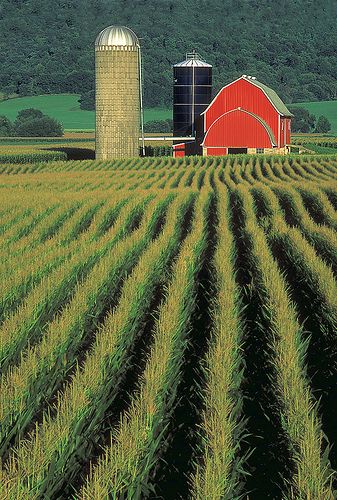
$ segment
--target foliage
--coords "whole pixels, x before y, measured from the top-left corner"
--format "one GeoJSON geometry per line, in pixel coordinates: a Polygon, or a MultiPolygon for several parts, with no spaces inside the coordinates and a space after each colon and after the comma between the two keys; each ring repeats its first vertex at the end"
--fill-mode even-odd
{"type": "Polygon", "coordinates": [[[28,109],[23,109],[19,111],[15,122],[14,125],[17,126],[24,122],[25,121],[31,121],[33,120],[42,118],[44,116],[41,110],[33,108],[26,108],[28,109]]]}
{"type": "Polygon", "coordinates": [[[95,90],[91,90],[86,92],[81,95],[78,101],[80,104],[80,108],[83,110],[91,110],[89,111],[95,110],[95,90]]]}
{"type": "Polygon", "coordinates": [[[318,119],[315,128],[315,133],[326,133],[330,131],[331,129],[331,125],[329,121],[325,116],[321,115],[318,119]]]}
{"type": "Polygon", "coordinates": [[[316,120],[314,115],[310,114],[305,108],[298,107],[294,107],[290,106],[289,109],[294,116],[292,119],[291,127],[293,133],[299,132],[304,133],[308,133],[313,131],[315,127],[316,120]]]}
{"type": "Polygon", "coordinates": [[[254,75],[279,92],[285,102],[335,99],[337,94],[336,73],[336,15],[334,2],[326,2],[323,9],[321,4],[302,0],[279,2],[272,6],[269,0],[254,1],[242,0],[214,1],[210,10],[204,0],[182,1],[163,0],[160,10],[155,0],[138,0],[134,2],[98,0],[75,0],[71,2],[44,0],[24,1],[3,0],[1,7],[0,27],[1,39],[1,63],[0,90],[8,94],[29,95],[72,92],[83,94],[94,89],[94,42],[98,32],[109,24],[128,25],[142,38],[144,69],[145,104],[150,107],[170,105],[172,92],[172,64],[184,59],[184,52],[194,48],[214,66],[214,78],[215,90],[244,73],[254,75]],[[229,29],[223,30],[224,18],[229,29]]]}
{"type": "Polygon", "coordinates": [[[13,125],[10,121],[6,116],[0,116],[0,137],[9,137],[13,135],[13,125]]]}
{"type": "Polygon", "coordinates": [[[168,119],[166,120],[157,120],[149,121],[145,123],[144,130],[145,132],[149,132],[162,133],[169,132],[169,133],[173,131],[173,121],[172,119],[168,119]]]}
{"type": "Polygon", "coordinates": [[[155,146],[145,145],[145,156],[153,157],[154,156],[172,156],[173,149],[172,146],[155,146]]]}
{"type": "Polygon", "coordinates": [[[333,134],[337,134],[337,99],[331,101],[309,102],[302,102],[297,104],[293,103],[292,106],[295,107],[299,106],[304,108],[308,110],[310,114],[315,115],[316,119],[322,115],[328,119],[331,124],[331,130],[333,134]]]}
{"type": "Polygon", "coordinates": [[[21,110],[18,114],[14,124],[15,135],[22,137],[55,137],[63,135],[63,126],[56,120],[43,114],[40,110],[32,108],[21,110]]]}

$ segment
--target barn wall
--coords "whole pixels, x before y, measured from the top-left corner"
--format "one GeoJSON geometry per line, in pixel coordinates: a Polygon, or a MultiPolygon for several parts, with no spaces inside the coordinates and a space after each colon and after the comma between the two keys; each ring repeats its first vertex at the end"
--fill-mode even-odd
{"type": "Polygon", "coordinates": [[[222,116],[211,125],[205,137],[203,145],[206,147],[219,147],[224,146],[232,148],[271,148],[273,145],[266,129],[257,118],[243,111],[235,110],[222,116]]]}
{"type": "MultiPolygon", "coordinates": [[[[243,109],[251,112],[262,118],[270,127],[274,134],[276,141],[278,141],[279,114],[261,89],[258,88],[253,84],[243,79],[239,79],[228,86],[222,89],[214,100],[209,109],[205,113],[205,120],[206,130],[208,130],[211,124],[224,113],[239,107],[243,109]]],[[[249,141],[253,137],[249,135],[246,139],[249,141]]]]}
{"type": "Polygon", "coordinates": [[[209,148],[204,147],[203,150],[203,155],[206,156],[222,156],[227,154],[228,150],[228,148],[222,147],[217,147],[219,148],[213,147],[207,147],[209,148]]]}

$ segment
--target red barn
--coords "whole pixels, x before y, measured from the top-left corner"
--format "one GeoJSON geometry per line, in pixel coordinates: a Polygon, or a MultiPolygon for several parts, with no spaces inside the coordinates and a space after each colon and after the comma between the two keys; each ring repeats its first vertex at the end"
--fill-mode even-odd
{"type": "MultiPolygon", "coordinates": [[[[196,136],[197,144],[202,146],[203,155],[224,155],[234,153],[270,153],[287,154],[290,141],[291,119],[292,115],[279,97],[276,92],[252,77],[244,75],[233,82],[223,87],[207,108],[201,115],[200,126],[203,130],[198,130],[196,136]]],[[[180,156],[188,154],[184,144],[174,146],[174,156],[180,156]]]]}
{"type": "Polygon", "coordinates": [[[205,133],[202,145],[204,155],[223,155],[233,153],[286,153],[290,140],[291,119],[292,115],[275,91],[253,78],[244,75],[221,89],[203,114],[203,124],[205,133]]]}

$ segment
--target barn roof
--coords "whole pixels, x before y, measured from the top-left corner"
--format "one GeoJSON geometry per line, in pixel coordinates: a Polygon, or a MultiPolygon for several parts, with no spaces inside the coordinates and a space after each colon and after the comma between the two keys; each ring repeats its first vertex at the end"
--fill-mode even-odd
{"type": "Polygon", "coordinates": [[[242,77],[242,78],[258,87],[259,88],[265,93],[274,106],[281,115],[288,117],[292,117],[293,115],[288,109],[281,99],[274,90],[262,83],[255,79],[250,78],[246,77],[242,77]]]}
{"type": "Polygon", "coordinates": [[[280,115],[287,117],[291,117],[294,116],[288,109],[281,99],[274,90],[264,84],[260,82],[254,78],[244,75],[239,78],[228,84],[223,87],[208,106],[200,115],[204,115],[209,109],[222,91],[224,89],[235,83],[240,80],[244,80],[254,85],[262,90],[280,115]]]}

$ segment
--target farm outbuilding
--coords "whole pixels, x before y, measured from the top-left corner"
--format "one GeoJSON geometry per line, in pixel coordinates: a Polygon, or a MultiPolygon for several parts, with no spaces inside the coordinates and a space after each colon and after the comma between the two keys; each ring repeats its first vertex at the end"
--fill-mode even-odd
{"type": "MultiPolygon", "coordinates": [[[[201,114],[201,119],[196,122],[200,128],[195,135],[195,140],[202,136],[200,144],[203,156],[214,155],[223,155],[237,153],[268,153],[287,154],[290,141],[291,119],[292,115],[275,91],[258,81],[253,77],[244,75],[233,82],[223,87],[206,109],[201,114]]],[[[184,156],[188,148],[181,143],[174,146],[174,156],[184,156]]]]}

